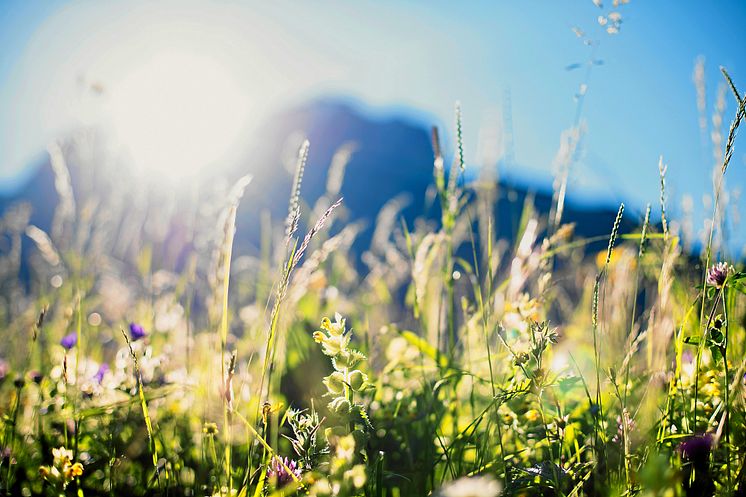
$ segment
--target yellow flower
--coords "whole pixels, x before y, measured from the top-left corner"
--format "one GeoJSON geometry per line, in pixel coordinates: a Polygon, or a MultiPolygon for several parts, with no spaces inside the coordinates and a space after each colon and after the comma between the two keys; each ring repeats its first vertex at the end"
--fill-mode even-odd
{"type": "Polygon", "coordinates": [[[218,427],[216,423],[208,422],[206,422],[203,427],[203,433],[210,435],[214,435],[218,433],[218,427]]]}
{"type": "Polygon", "coordinates": [[[344,472],[344,479],[350,482],[354,488],[358,489],[363,487],[366,483],[367,477],[365,470],[365,466],[361,464],[357,464],[351,469],[344,472]]]}
{"type": "Polygon", "coordinates": [[[524,415],[527,420],[531,422],[534,422],[540,419],[540,414],[538,410],[534,409],[530,409],[524,415]]]}
{"type": "Polygon", "coordinates": [[[52,467],[44,466],[39,467],[39,473],[41,477],[55,484],[61,484],[64,489],[70,481],[83,474],[84,468],[80,462],[73,463],[73,459],[74,455],[72,451],[62,447],[52,449],[54,461],[52,467]]]}
{"type": "Polygon", "coordinates": [[[52,453],[54,458],[54,465],[60,467],[61,467],[72,462],[73,455],[72,451],[67,449],[64,447],[60,447],[52,449],[52,453]]]}
{"type": "Polygon", "coordinates": [[[81,463],[77,462],[73,464],[65,466],[64,471],[64,475],[67,480],[72,479],[83,474],[83,467],[81,463]]]}
{"type": "Polygon", "coordinates": [[[339,438],[336,449],[336,456],[340,459],[347,461],[352,461],[355,453],[356,446],[354,436],[350,434],[339,438]]]}
{"type": "Polygon", "coordinates": [[[346,320],[339,313],[335,313],[335,322],[331,322],[329,318],[322,318],[321,328],[326,331],[332,336],[340,336],[344,334],[345,330],[345,324],[346,320]]]}
{"type": "Polygon", "coordinates": [[[709,382],[702,386],[701,391],[704,396],[709,397],[720,397],[720,388],[718,384],[713,382],[709,382]]]}
{"type": "Polygon", "coordinates": [[[349,344],[351,338],[351,334],[341,335],[327,335],[319,331],[312,334],[315,341],[322,344],[322,350],[324,354],[333,357],[339,354],[345,350],[349,344]]]}

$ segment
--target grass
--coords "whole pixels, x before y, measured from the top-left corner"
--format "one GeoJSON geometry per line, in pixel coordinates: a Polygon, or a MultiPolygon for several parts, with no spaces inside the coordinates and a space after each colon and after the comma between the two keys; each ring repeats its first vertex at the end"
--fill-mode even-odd
{"type": "Polygon", "coordinates": [[[285,224],[273,227],[264,217],[262,249],[257,257],[234,254],[234,232],[242,227],[237,211],[249,178],[187,202],[172,198],[173,217],[133,204],[124,209],[125,188],[117,196],[93,190],[75,197],[65,159],[70,147],[50,147],[60,202],[50,234],[30,224],[23,210],[9,211],[1,226],[13,244],[25,233],[34,244],[28,282],[17,277],[21,262],[14,251],[2,255],[4,295],[0,314],[6,339],[2,348],[0,490],[7,495],[430,496],[562,495],[746,495],[745,303],[746,275],[736,261],[726,261],[714,235],[722,215],[719,199],[746,101],[723,70],[738,105],[725,145],[707,241],[700,259],[683,251],[680,235],[666,205],[666,168],[660,159],[660,221],[653,221],[649,203],[636,231],[622,232],[625,209],[622,204],[607,237],[579,239],[562,219],[568,163],[562,167],[551,213],[539,213],[527,202],[512,247],[494,231],[495,193],[487,183],[464,184],[464,129],[459,106],[456,110],[456,159],[448,169],[437,129],[433,131],[435,207],[428,221],[397,225],[394,203],[381,214],[378,225],[391,227],[364,255],[368,270],[358,269],[350,247],[358,230],[334,219],[344,208],[337,177],[311,215],[306,215],[300,191],[310,144],[301,146],[285,224]],[[191,218],[186,242],[193,248],[185,262],[170,255],[168,236],[151,227],[191,218]],[[713,261],[730,262],[718,276],[711,268],[713,261]],[[137,335],[129,323],[141,324],[147,334],[137,335]],[[607,249],[597,253],[591,248],[603,239],[607,249]]]}

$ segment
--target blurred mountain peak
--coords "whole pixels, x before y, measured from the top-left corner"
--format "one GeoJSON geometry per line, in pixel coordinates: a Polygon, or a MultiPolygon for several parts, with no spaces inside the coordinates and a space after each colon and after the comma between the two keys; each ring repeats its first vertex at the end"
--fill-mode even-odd
{"type": "MultiPolygon", "coordinates": [[[[327,97],[308,101],[288,108],[270,117],[253,138],[242,164],[226,171],[227,176],[237,178],[247,173],[254,175],[240,206],[236,239],[238,251],[255,250],[259,245],[262,230],[260,213],[268,212],[274,224],[282,222],[287,214],[287,208],[299,146],[305,138],[311,142],[301,192],[306,219],[312,217],[315,210],[323,209],[340,197],[344,197],[343,222],[360,222],[363,228],[354,247],[358,255],[370,246],[376,218],[386,204],[397,206],[396,220],[402,219],[411,227],[419,217],[437,223],[439,216],[433,197],[433,153],[430,128],[423,116],[402,108],[372,108],[352,99],[327,97]]],[[[526,198],[530,198],[539,213],[548,213],[551,206],[551,195],[546,180],[532,185],[519,183],[508,176],[508,181],[491,180],[496,186],[495,226],[499,238],[513,239],[526,198]]],[[[46,157],[40,160],[28,182],[13,195],[0,197],[0,212],[19,202],[28,202],[32,208],[31,222],[45,230],[50,227],[57,201],[53,173],[46,157]]],[[[615,207],[579,208],[569,197],[565,212],[565,221],[578,223],[577,233],[582,236],[606,235],[614,219],[615,207]]],[[[108,192],[116,190],[117,178],[106,178],[107,170],[96,167],[87,170],[84,162],[71,160],[71,174],[76,195],[84,182],[88,191],[108,192]]],[[[107,173],[125,174],[115,168],[107,173]]],[[[164,192],[153,188],[152,196],[164,192]]]]}

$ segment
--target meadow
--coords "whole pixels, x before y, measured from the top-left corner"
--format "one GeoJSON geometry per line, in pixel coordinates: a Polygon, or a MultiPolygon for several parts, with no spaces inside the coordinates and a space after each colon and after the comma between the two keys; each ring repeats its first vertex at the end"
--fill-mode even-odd
{"type": "Polygon", "coordinates": [[[116,181],[73,187],[68,165],[86,163],[85,147],[72,141],[49,148],[58,200],[49,231],[30,224],[28,207],[8,209],[1,223],[4,247],[0,260],[1,384],[0,488],[7,495],[110,495],[451,497],[639,495],[643,496],[746,495],[746,274],[717,236],[724,216],[718,205],[746,102],[724,71],[737,105],[718,169],[707,242],[695,252],[681,239],[681,221],[667,216],[666,167],[660,163],[660,197],[639,216],[621,206],[604,239],[579,238],[563,217],[568,168],[558,176],[551,213],[541,213],[527,200],[512,245],[493,229],[497,184],[486,180],[464,181],[462,121],[458,110],[453,162],[446,162],[437,129],[433,133],[432,206],[439,216],[402,224],[394,203],[379,214],[370,246],[357,256],[351,248],[359,227],[336,220],[346,207],[335,178],[315,206],[302,201],[303,174],[310,143],[301,146],[285,223],[264,223],[260,253],[236,255],[233,241],[243,222],[237,212],[250,176],[228,185],[217,182],[187,198],[159,197],[116,181]],[[625,218],[639,228],[622,231],[625,218]]]}

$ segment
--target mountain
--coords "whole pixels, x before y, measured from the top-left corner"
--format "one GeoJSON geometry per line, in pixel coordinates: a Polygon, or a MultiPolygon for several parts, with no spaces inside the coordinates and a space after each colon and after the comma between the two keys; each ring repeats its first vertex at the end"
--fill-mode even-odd
{"type": "MultiPolygon", "coordinates": [[[[369,246],[376,217],[386,203],[397,196],[407,200],[399,214],[410,227],[423,214],[436,221],[440,218],[436,207],[427,203],[428,191],[433,182],[433,153],[429,128],[403,116],[373,116],[357,104],[342,100],[322,99],[284,110],[268,120],[255,137],[241,168],[236,167],[227,173],[235,178],[250,171],[255,177],[246,190],[237,218],[238,230],[235,241],[237,253],[257,249],[261,230],[260,212],[269,212],[274,223],[282,222],[286,216],[298,147],[305,136],[311,143],[301,191],[307,212],[327,190],[328,173],[336,153],[344,148],[349,155],[344,174],[340,176],[338,165],[333,176],[339,180],[331,189],[335,198],[324,199],[324,208],[338,197],[344,197],[344,212],[347,222],[361,221],[364,227],[353,249],[359,255],[369,246]]],[[[41,159],[29,181],[12,196],[0,197],[0,213],[19,202],[27,202],[33,207],[31,222],[46,230],[50,227],[57,198],[52,171],[47,159],[41,159]]],[[[531,195],[537,211],[547,213],[551,206],[551,192],[519,184],[499,184],[495,226],[499,237],[512,240],[526,197],[531,195]]],[[[591,208],[577,206],[569,198],[565,209],[564,222],[577,222],[576,235],[586,237],[608,234],[616,213],[616,206],[604,205],[591,208]]],[[[74,190],[80,186],[81,173],[72,162],[71,173],[74,190]]],[[[636,220],[625,225],[627,229],[637,224],[636,220]]]]}
{"type": "MultiPolygon", "coordinates": [[[[343,197],[349,221],[364,221],[366,228],[361,232],[355,246],[357,254],[369,246],[375,218],[387,202],[396,197],[407,199],[400,215],[411,227],[417,217],[424,215],[436,220],[440,216],[437,207],[426,201],[433,184],[433,152],[430,129],[420,123],[398,116],[382,117],[374,116],[353,102],[327,99],[314,101],[277,114],[263,127],[261,137],[247,158],[249,169],[259,171],[245,192],[250,200],[241,204],[239,219],[242,233],[237,235],[249,243],[260,230],[256,206],[269,209],[274,220],[282,220],[287,213],[287,203],[292,185],[295,155],[304,136],[310,141],[310,148],[301,190],[303,199],[311,205],[324,194],[327,176],[336,153],[344,146],[351,150],[338,196],[343,197]],[[269,170],[273,174],[261,174],[269,170]]],[[[551,191],[524,184],[500,183],[497,187],[498,198],[495,211],[498,237],[513,239],[526,198],[530,195],[538,212],[548,213],[552,204],[551,191]]],[[[566,203],[563,221],[577,223],[575,234],[585,237],[608,235],[616,214],[617,205],[601,205],[591,208],[576,205],[570,197],[566,203]]],[[[638,223],[625,221],[624,227],[630,228],[638,223]]],[[[335,199],[326,199],[328,206],[335,199]]],[[[547,184],[546,177],[540,183],[547,184]]]]}
{"type": "Polygon", "coordinates": [[[325,206],[340,197],[344,197],[344,209],[350,221],[363,221],[369,226],[362,234],[365,240],[371,232],[371,226],[376,216],[386,202],[403,193],[408,200],[402,212],[406,219],[413,219],[425,211],[425,193],[432,181],[432,153],[428,131],[401,118],[375,119],[367,116],[350,104],[332,100],[323,100],[306,104],[275,115],[262,130],[261,136],[246,158],[251,171],[257,171],[246,192],[249,201],[242,202],[239,214],[239,221],[244,235],[253,238],[252,234],[259,233],[259,220],[255,214],[258,207],[270,210],[273,220],[282,221],[286,215],[298,149],[303,137],[309,139],[310,147],[301,189],[302,199],[311,207],[327,190],[328,173],[336,153],[344,148],[349,158],[342,174],[332,172],[342,183],[332,187],[332,191],[339,189],[325,206]]]}

